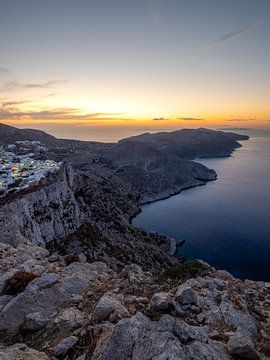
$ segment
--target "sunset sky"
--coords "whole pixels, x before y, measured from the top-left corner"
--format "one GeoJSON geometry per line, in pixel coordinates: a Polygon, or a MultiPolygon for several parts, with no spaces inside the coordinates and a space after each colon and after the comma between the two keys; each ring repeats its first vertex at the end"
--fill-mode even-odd
{"type": "Polygon", "coordinates": [[[21,127],[40,128],[60,137],[110,141],[124,136],[147,131],[169,130],[186,127],[229,127],[270,128],[270,0],[45,0],[0,0],[0,44],[1,48],[0,65],[0,122],[21,127]]]}

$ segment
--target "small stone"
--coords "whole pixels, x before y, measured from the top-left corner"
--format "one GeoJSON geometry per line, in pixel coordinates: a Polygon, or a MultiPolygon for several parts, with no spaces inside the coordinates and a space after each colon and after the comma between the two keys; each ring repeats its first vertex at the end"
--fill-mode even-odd
{"type": "Polygon", "coordinates": [[[39,330],[45,327],[45,326],[49,320],[49,319],[44,318],[40,312],[36,312],[26,316],[25,321],[23,325],[23,328],[26,330],[30,330],[34,331],[39,330]]]}
{"type": "Polygon", "coordinates": [[[214,340],[218,340],[220,337],[220,333],[219,335],[218,331],[214,330],[213,331],[209,333],[209,338],[214,340]]]}
{"type": "Polygon", "coordinates": [[[75,295],[70,299],[70,303],[74,304],[78,304],[83,301],[83,296],[81,295],[75,294],[77,295],[75,295]]]}
{"type": "Polygon", "coordinates": [[[165,292],[162,292],[154,294],[150,302],[149,306],[150,310],[158,311],[162,311],[168,309],[171,304],[171,300],[169,295],[165,292]]]}
{"type": "Polygon", "coordinates": [[[67,338],[66,338],[59,343],[54,347],[54,355],[57,356],[63,356],[67,354],[77,343],[78,342],[78,338],[75,336],[71,336],[67,338]]]}
{"type": "Polygon", "coordinates": [[[83,302],[80,302],[78,305],[78,309],[82,310],[84,307],[83,302]]]}
{"type": "Polygon", "coordinates": [[[260,358],[256,350],[254,345],[250,340],[249,338],[243,336],[242,334],[236,333],[235,335],[231,336],[228,343],[228,347],[229,353],[233,356],[235,356],[241,359],[252,360],[259,360],[260,358]]]}
{"type": "Polygon", "coordinates": [[[121,318],[128,317],[129,313],[127,309],[122,305],[120,301],[110,296],[105,294],[101,298],[96,305],[92,315],[93,316],[93,320],[98,321],[103,321],[108,319],[112,313],[117,312],[117,313],[121,318]]]}
{"type": "Polygon", "coordinates": [[[79,257],[79,261],[83,263],[85,263],[87,260],[87,258],[85,254],[84,253],[80,253],[78,257],[79,257]]]}
{"type": "Polygon", "coordinates": [[[201,313],[197,315],[197,319],[199,323],[202,323],[205,319],[205,315],[202,313],[201,313]]]}
{"type": "Polygon", "coordinates": [[[59,255],[57,253],[53,253],[52,255],[48,257],[48,261],[51,263],[56,262],[59,260],[59,255]]]}
{"type": "Polygon", "coordinates": [[[182,305],[188,305],[197,304],[197,297],[196,293],[191,287],[186,285],[187,284],[182,284],[184,285],[181,285],[177,288],[175,296],[176,301],[182,305]]]}

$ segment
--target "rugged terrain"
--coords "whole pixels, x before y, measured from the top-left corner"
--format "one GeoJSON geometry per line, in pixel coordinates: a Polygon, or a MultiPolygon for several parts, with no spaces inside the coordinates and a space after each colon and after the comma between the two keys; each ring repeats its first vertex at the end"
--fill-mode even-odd
{"type": "Polygon", "coordinates": [[[1,198],[0,209],[0,359],[113,359],[118,360],[209,359],[270,359],[270,283],[241,281],[224,271],[217,271],[201,261],[186,262],[174,255],[184,242],[134,228],[130,223],[130,218],[139,211],[140,203],[169,195],[189,186],[199,185],[216,178],[216,172],[190,160],[202,156],[229,156],[245,137],[203,129],[151,135],[147,134],[123,140],[116,144],[107,144],[57,139],[41,132],[11,128],[1,125],[0,130],[0,144],[4,146],[20,140],[41,141],[48,150],[35,156],[64,162],[60,171],[47,177],[34,186],[1,198]]]}

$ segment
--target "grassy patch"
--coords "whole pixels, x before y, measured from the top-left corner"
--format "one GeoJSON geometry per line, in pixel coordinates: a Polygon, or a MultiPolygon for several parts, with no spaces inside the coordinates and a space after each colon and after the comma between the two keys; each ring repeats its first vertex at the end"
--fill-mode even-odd
{"type": "Polygon", "coordinates": [[[159,282],[164,283],[168,283],[176,285],[183,283],[189,279],[199,276],[205,275],[209,272],[209,268],[205,265],[197,260],[192,260],[194,261],[187,261],[179,265],[172,267],[169,268],[165,270],[160,274],[158,278],[159,282]]]}

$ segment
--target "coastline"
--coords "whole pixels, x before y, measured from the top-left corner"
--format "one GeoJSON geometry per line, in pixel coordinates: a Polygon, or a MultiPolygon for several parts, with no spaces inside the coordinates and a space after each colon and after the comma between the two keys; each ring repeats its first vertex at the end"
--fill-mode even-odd
{"type": "MultiPolygon", "coordinates": [[[[183,191],[185,191],[193,188],[207,185],[208,182],[216,181],[218,179],[218,175],[216,173],[216,177],[215,179],[203,180],[197,180],[201,182],[199,183],[187,185],[182,187],[177,190],[168,190],[158,194],[154,196],[137,203],[138,209],[134,214],[129,217],[129,222],[132,226],[132,222],[135,217],[139,215],[142,211],[142,207],[145,205],[151,204],[160,201],[168,199],[174,196],[179,194],[183,191]]],[[[244,146],[240,143],[239,142],[239,146],[236,147],[230,154],[224,155],[198,157],[190,161],[198,162],[200,162],[196,160],[209,159],[224,158],[224,159],[232,157],[232,154],[237,150],[244,146]]],[[[242,140],[240,141],[247,141],[251,138],[242,140]]]]}

